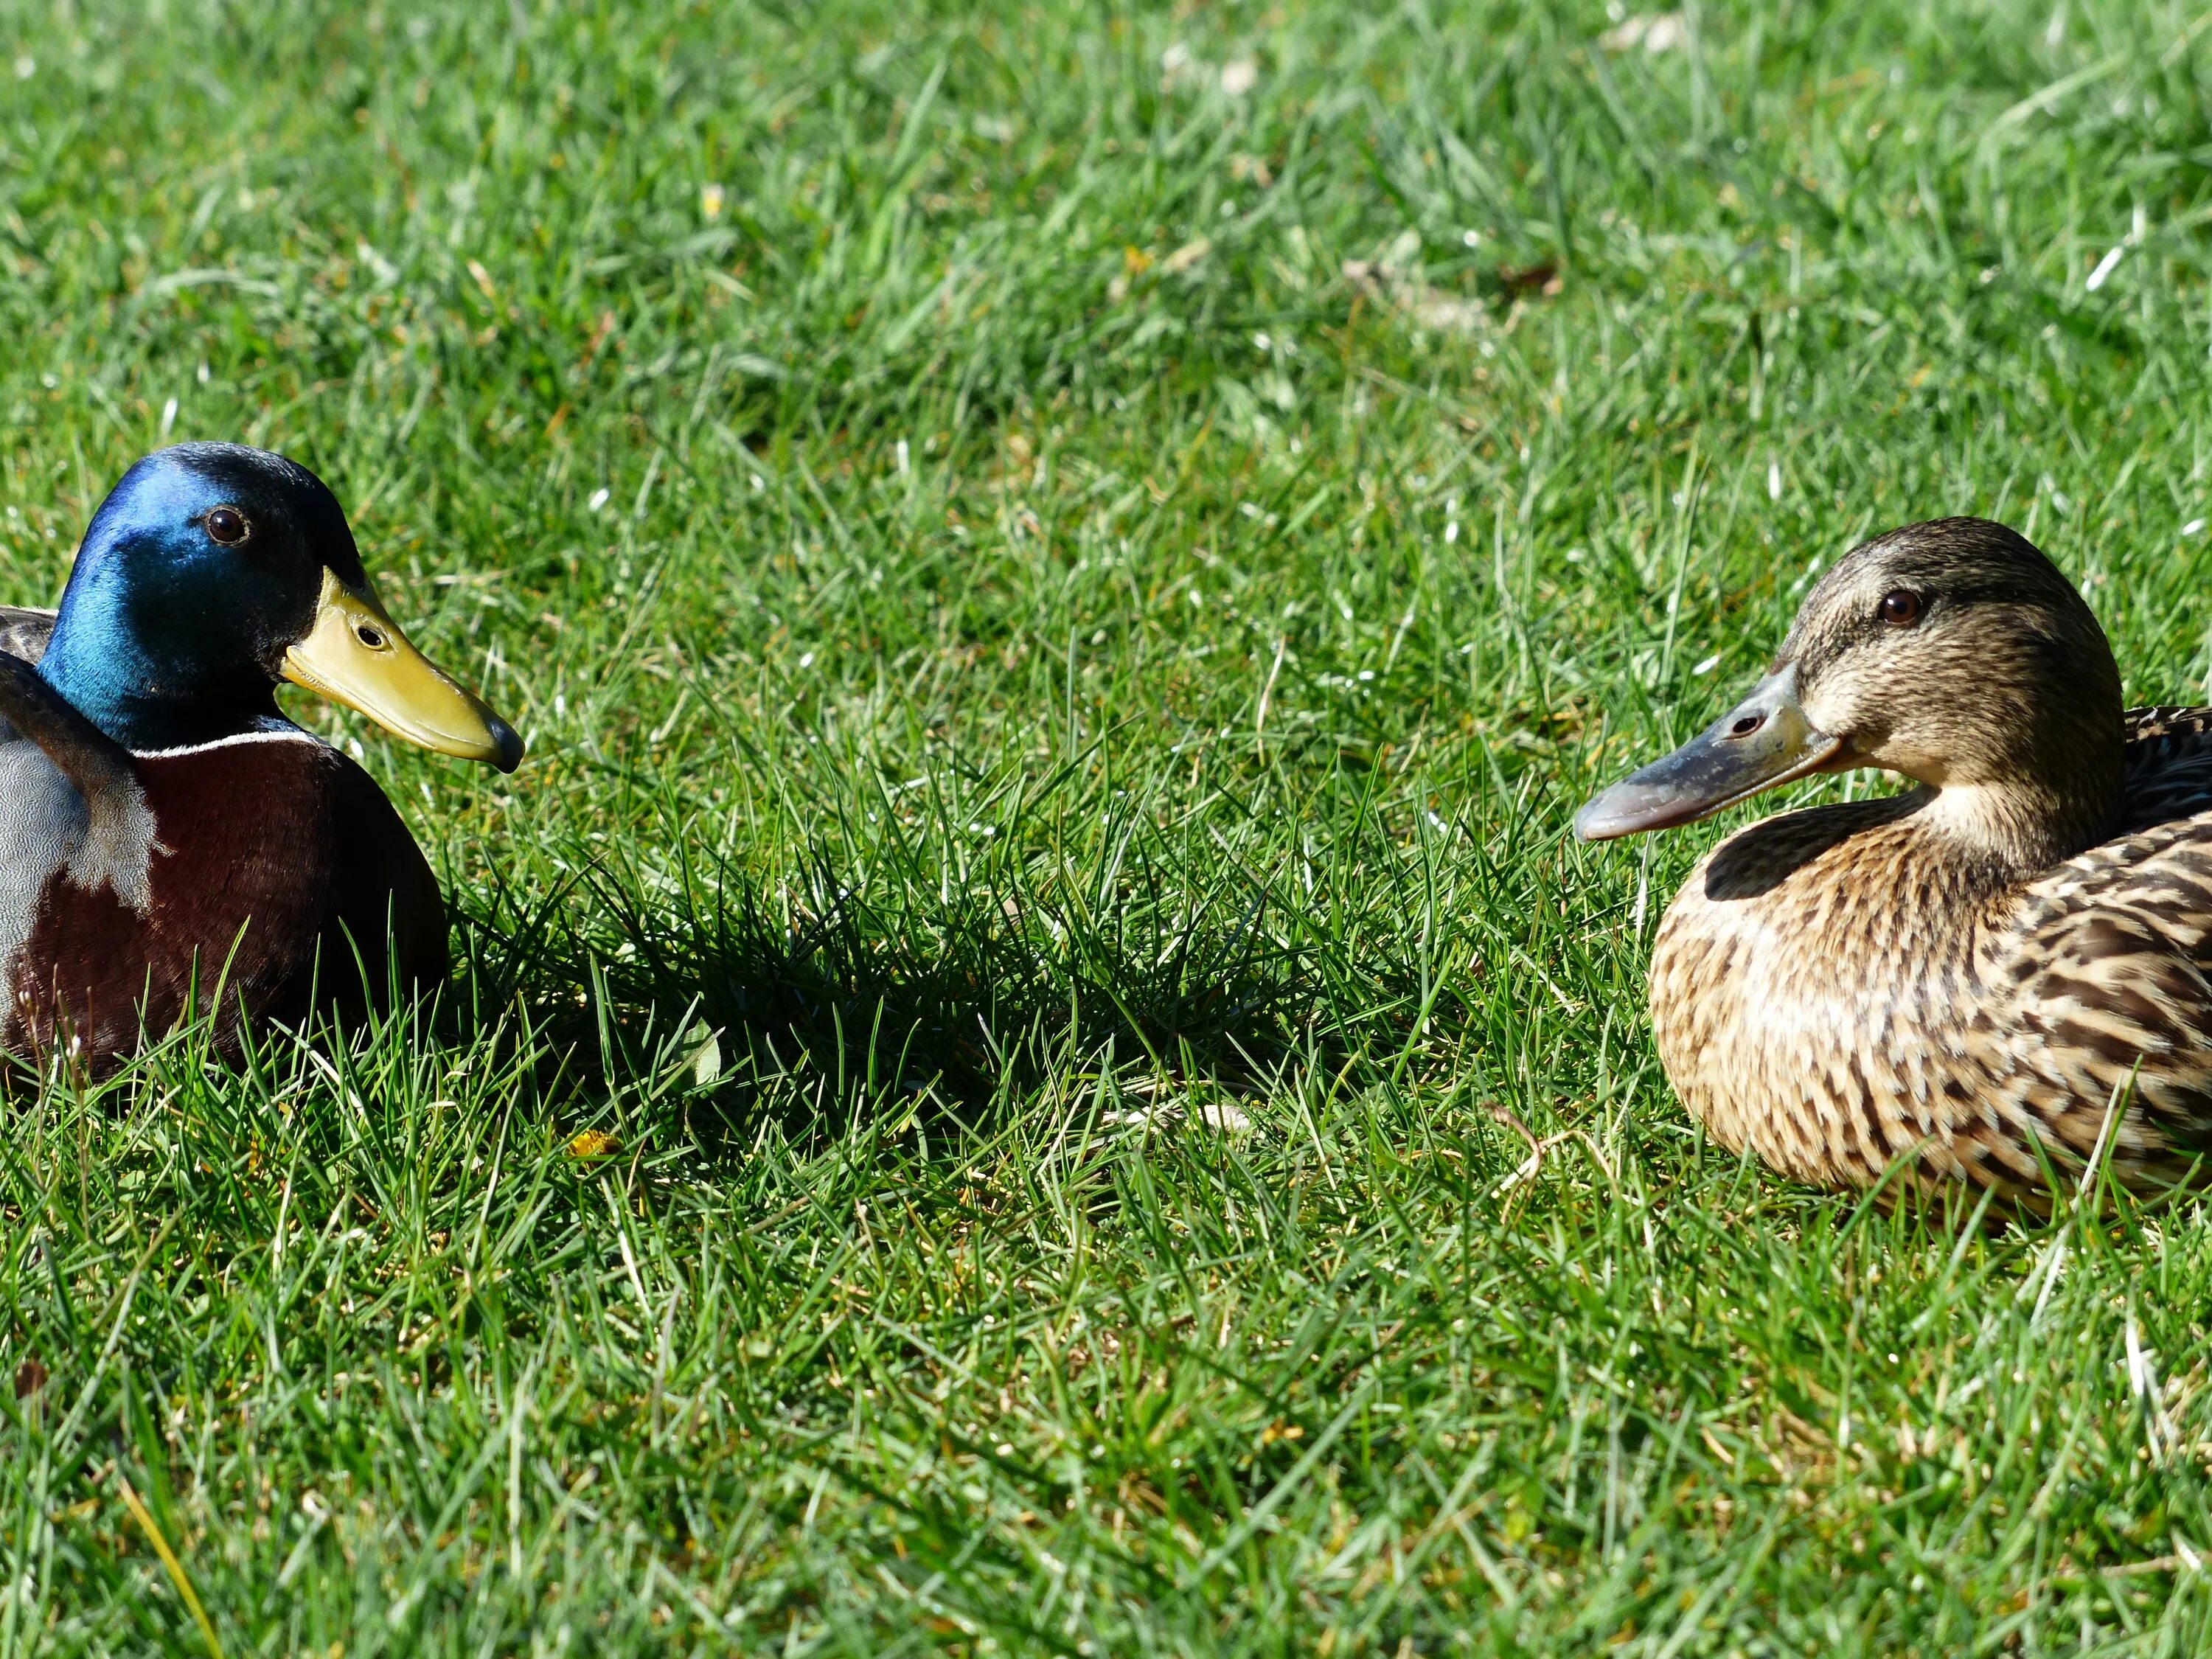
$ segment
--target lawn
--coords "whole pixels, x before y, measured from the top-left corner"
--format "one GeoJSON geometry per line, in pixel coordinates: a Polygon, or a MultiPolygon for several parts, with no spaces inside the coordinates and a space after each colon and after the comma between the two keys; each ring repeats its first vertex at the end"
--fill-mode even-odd
{"type": "Polygon", "coordinates": [[[286,1037],[228,1071],[186,1030],[111,1085],[18,1077],[0,1155],[0,1652],[1579,1655],[2198,1653],[2212,1642],[2212,1237],[2197,1213],[2085,1200],[2033,1231],[1954,1231],[1785,1186],[1705,1145],[1657,1072],[1643,1013],[1642,967],[1658,909],[1717,827],[1590,850],[1565,835],[1583,796],[1707,720],[1759,668],[1820,565],[1873,530],[1953,511],[2004,518],[2054,555],[2107,622],[2136,701],[2201,698],[2212,670],[2212,30],[2168,4],[1697,4],[1654,24],[1581,3],[761,5],[22,3],[0,12],[0,602],[52,602],[89,511],[133,456],[185,436],[280,447],[338,490],[396,616],[526,732],[533,757],[511,780],[406,749],[323,704],[300,717],[363,754],[447,884],[463,972],[434,1024],[286,1037]]]}

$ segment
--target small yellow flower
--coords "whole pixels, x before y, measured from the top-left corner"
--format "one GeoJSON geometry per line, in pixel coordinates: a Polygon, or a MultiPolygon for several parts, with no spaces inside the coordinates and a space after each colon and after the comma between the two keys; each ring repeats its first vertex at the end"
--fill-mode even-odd
{"type": "Polygon", "coordinates": [[[569,1142],[568,1149],[571,1156],[580,1160],[601,1158],[611,1155],[619,1150],[619,1143],[612,1134],[597,1129],[586,1129],[576,1133],[569,1142]]]}

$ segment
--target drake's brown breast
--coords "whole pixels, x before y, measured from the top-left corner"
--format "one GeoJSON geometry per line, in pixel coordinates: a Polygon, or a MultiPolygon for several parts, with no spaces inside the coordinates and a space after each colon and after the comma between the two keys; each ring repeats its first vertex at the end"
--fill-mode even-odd
{"type": "Polygon", "coordinates": [[[135,759],[154,827],[139,894],[126,877],[87,890],[62,868],[47,879],[15,968],[9,1046],[38,1048],[72,1039],[97,1059],[133,1049],[143,1030],[159,1035],[197,1006],[217,1009],[219,1041],[234,1047],[240,1016],[298,1020],[319,1002],[357,1008],[378,997],[396,967],[403,988],[438,984],[446,973],[445,923],[435,882],[413,840],[377,786],[344,756],[305,737],[269,735],[135,759]]]}

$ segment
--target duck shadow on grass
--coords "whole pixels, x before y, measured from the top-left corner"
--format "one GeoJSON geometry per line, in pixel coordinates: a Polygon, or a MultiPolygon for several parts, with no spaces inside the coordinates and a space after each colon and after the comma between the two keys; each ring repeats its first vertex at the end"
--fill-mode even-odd
{"type": "Polygon", "coordinates": [[[464,915],[459,938],[477,1007],[522,1006],[559,1064],[618,1079],[668,1061],[672,1036],[714,1035],[720,1073],[712,1087],[689,1094],[692,1131],[712,1141],[746,1130],[768,1111],[796,1129],[891,1106],[980,1122],[994,1103],[1037,1085],[1051,1070],[1095,1064],[1099,1055],[1234,1091],[1261,1081],[1295,1052],[1342,1058],[1348,1046],[1309,952],[1281,943],[1259,906],[1236,927],[1090,931],[1015,895],[979,889],[916,915],[842,885],[827,865],[815,866],[805,895],[781,902],[739,872],[648,899],[642,884],[597,870],[580,876],[567,894],[532,906],[510,893],[483,894],[464,915]]]}

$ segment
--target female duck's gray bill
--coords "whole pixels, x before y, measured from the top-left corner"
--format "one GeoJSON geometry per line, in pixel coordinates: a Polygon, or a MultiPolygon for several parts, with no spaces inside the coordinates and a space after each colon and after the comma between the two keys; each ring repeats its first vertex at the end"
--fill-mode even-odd
{"type": "Polygon", "coordinates": [[[1575,834],[1585,842],[1691,823],[1778,785],[1822,769],[1840,752],[1842,742],[1813,726],[1798,702],[1796,665],[1792,664],[1763,679],[1743,702],[1684,746],[1603,792],[1585,805],[1574,818],[1575,834]]]}

